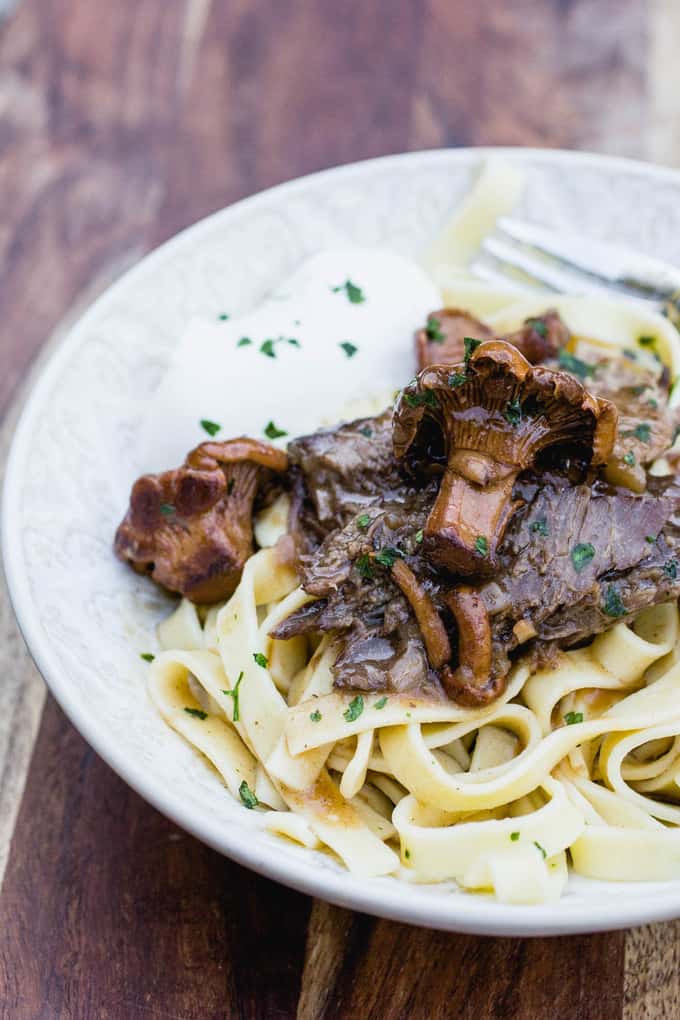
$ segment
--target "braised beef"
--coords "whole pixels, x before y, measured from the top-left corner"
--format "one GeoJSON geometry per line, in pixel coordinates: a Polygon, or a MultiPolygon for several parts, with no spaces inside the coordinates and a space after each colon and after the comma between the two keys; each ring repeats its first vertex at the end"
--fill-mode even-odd
{"type": "MultiPolygon", "coordinates": [[[[524,476],[515,486],[514,498],[523,504],[511,521],[499,552],[500,572],[478,589],[490,616],[494,674],[505,675],[521,642],[513,629],[521,621],[529,621],[536,635],[525,648],[544,660],[553,646],[571,648],[621,620],[630,621],[642,608],[680,597],[680,486],[671,478],[650,478],[647,492],[641,495],[602,484],[573,486],[565,476],[524,476]]],[[[340,630],[344,648],[334,667],[336,686],[373,690],[381,674],[376,663],[391,662],[380,689],[391,690],[426,688],[440,693],[436,674],[429,668],[421,639],[411,631],[405,643],[403,627],[409,608],[385,569],[373,561],[370,577],[363,577],[356,566],[360,555],[386,548],[402,549],[406,562],[419,577],[446,619],[445,595],[456,579],[434,572],[414,540],[413,527],[426,517],[433,498],[431,489],[413,517],[406,516],[400,529],[386,529],[382,512],[376,514],[373,530],[362,534],[354,521],[343,531],[328,537],[317,562],[313,556],[305,566],[305,587],[322,597],[286,620],[275,632],[280,638],[311,631],[340,630]],[[407,643],[410,654],[402,658],[407,643]]]]}
{"type": "MultiPolygon", "coordinates": [[[[492,578],[469,578],[490,616],[493,675],[505,676],[519,650],[537,663],[549,661],[555,650],[581,644],[620,620],[631,621],[641,609],[680,596],[680,488],[671,477],[654,479],[645,469],[671,444],[678,412],[668,410],[667,380],[643,359],[603,359],[597,351],[588,362],[567,353],[568,330],[556,313],[545,313],[508,338],[533,362],[547,359],[548,367],[571,373],[592,394],[610,401],[619,410],[619,425],[611,455],[599,473],[570,457],[520,473],[512,489],[512,515],[498,549],[492,578]]],[[[463,579],[429,559],[424,535],[445,472],[447,451],[434,431],[423,430],[415,457],[395,460],[391,411],[378,417],[345,424],[295,441],[290,446],[300,527],[307,537],[298,557],[303,587],[316,599],[277,626],[275,637],[332,631],[338,635],[340,653],[333,669],[336,686],[368,690],[426,690],[441,696],[440,674],[431,667],[411,606],[393,580],[390,564],[400,557],[436,609],[450,634],[453,664],[457,654],[457,627],[450,608],[450,593],[459,590],[463,579]]],[[[430,316],[430,330],[421,334],[419,350],[441,354],[461,348],[464,336],[490,332],[461,312],[451,311],[430,316]]]]}
{"type": "Polygon", "coordinates": [[[502,571],[479,590],[491,617],[495,671],[507,671],[509,654],[520,645],[513,629],[520,620],[530,621],[538,642],[559,642],[561,647],[570,647],[606,629],[619,619],[628,620],[645,607],[680,596],[680,533],[676,516],[680,513],[680,488],[672,478],[650,479],[649,491],[642,495],[603,486],[571,486],[555,476],[539,487],[535,481],[525,481],[516,488],[516,495],[527,501],[510,526],[501,550],[502,571]]]}
{"type": "Polygon", "coordinates": [[[304,481],[305,491],[321,529],[325,532],[344,526],[353,516],[401,485],[401,476],[392,451],[392,408],[377,417],[363,419],[320,430],[312,434],[292,441],[288,448],[290,462],[300,473],[304,481]]]}

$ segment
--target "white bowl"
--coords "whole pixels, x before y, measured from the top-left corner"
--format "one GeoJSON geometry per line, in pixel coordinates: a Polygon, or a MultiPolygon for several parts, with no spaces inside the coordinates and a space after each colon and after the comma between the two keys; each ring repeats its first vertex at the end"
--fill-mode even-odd
{"type": "Polygon", "coordinates": [[[113,559],[112,536],[124,509],[119,493],[129,488],[131,453],[144,404],[162,376],[171,348],[191,316],[237,312],[251,304],[310,253],[339,244],[383,245],[413,255],[440,229],[469,188],[483,159],[497,152],[523,165],[528,183],[522,212],[548,225],[582,231],[585,237],[614,240],[680,264],[680,173],[628,161],[566,152],[526,150],[456,150],[399,155],[326,171],[275,188],[215,214],[171,240],[110,288],[75,326],[47,364],[26,405],[13,441],[5,482],[2,535],[5,570],[18,620],[40,671],[73,724],[119,775],[159,810],[215,849],[264,875],[338,904],[420,925],[483,934],[539,935],[602,930],[680,916],[680,883],[613,884],[572,878],[562,901],[551,906],[509,906],[446,886],[417,886],[391,878],[363,879],[352,876],[325,856],[282,841],[260,830],[253,814],[235,803],[206,764],[161,721],[145,694],[146,668],[139,658],[167,604],[160,592],[113,559]]]}

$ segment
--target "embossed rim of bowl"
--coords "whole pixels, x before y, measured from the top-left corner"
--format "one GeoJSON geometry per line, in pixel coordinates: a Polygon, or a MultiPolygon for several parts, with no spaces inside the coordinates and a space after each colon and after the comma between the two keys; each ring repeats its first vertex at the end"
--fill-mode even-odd
{"type": "Polygon", "coordinates": [[[177,251],[196,246],[218,220],[226,227],[230,218],[273,200],[284,201],[313,182],[331,188],[371,172],[377,166],[413,169],[462,164],[471,166],[494,154],[533,163],[557,162],[567,170],[571,165],[637,176],[654,183],[672,185],[680,190],[680,171],[616,157],[548,149],[480,148],[425,151],[387,156],[325,170],[278,185],[217,212],[181,232],[147,256],[106,290],[68,333],[41,370],[22,411],[7,462],[2,505],[2,546],[3,562],[12,604],[29,650],[53,694],[80,733],[125,782],[164,815],[217,851],[265,876],[332,903],[403,922],[439,929],[490,935],[541,936],[608,930],[680,917],[680,881],[637,884],[592,882],[592,903],[572,902],[567,897],[555,904],[536,906],[508,906],[474,894],[436,896],[423,887],[388,879],[360,879],[342,870],[311,866],[304,855],[277,858],[251,838],[252,829],[227,829],[176,797],[172,788],[149,776],[112,740],[107,739],[69,688],[69,681],[39,621],[27,581],[20,531],[20,480],[35,425],[49,390],[85,338],[88,326],[131,282],[160,268],[177,251]]]}

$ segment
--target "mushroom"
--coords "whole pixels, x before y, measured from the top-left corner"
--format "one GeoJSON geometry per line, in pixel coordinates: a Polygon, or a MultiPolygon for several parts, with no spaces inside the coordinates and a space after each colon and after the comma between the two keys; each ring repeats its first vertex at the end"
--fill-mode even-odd
{"type": "Polygon", "coordinates": [[[531,467],[540,471],[544,452],[553,447],[555,454],[579,460],[587,467],[606,463],[616,438],[617,411],[609,401],[592,397],[578,380],[566,373],[532,365],[509,342],[496,340],[483,343],[469,341],[466,363],[451,367],[435,366],[426,369],[402,391],[396,403],[393,421],[393,441],[396,458],[403,458],[419,438],[430,463],[437,458],[431,443],[443,440],[443,474],[438,495],[425,526],[423,550],[432,562],[461,576],[488,576],[495,571],[497,549],[515,507],[511,497],[517,474],[531,467]]]}
{"type": "Polygon", "coordinates": [[[143,475],[132,487],[129,509],[115,535],[115,553],[137,572],[148,576],[168,590],[180,593],[195,602],[211,603],[226,598],[236,589],[245,562],[253,550],[252,507],[259,488],[271,474],[285,471],[289,463],[286,453],[258,440],[243,437],[227,441],[203,443],[189,453],[182,467],[156,475],[143,475]]]}
{"type": "MultiPolygon", "coordinates": [[[[429,314],[425,327],[417,331],[415,336],[417,364],[419,371],[431,365],[454,365],[463,360],[465,339],[471,337],[484,341],[495,338],[492,330],[465,310],[454,308],[445,308],[429,314]]],[[[533,364],[556,357],[560,349],[567,344],[571,334],[556,310],[549,310],[540,316],[527,318],[521,328],[508,336],[496,337],[511,343],[533,364]]]]}
{"type": "Polygon", "coordinates": [[[398,586],[412,607],[425,647],[429,662],[433,669],[440,669],[451,656],[451,647],[445,627],[431,599],[412,571],[402,559],[396,559],[391,566],[392,579],[398,586]]]}
{"type": "Polygon", "coordinates": [[[561,348],[565,347],[570,339],[570,332],[557,311],[552,308],[539,316],[527,318],[521,328],[513,333],[499,338],[507,341],[517,348],[531,364],[539,364],[557,356],[561,348]]]}
{"type": "Polygon", "coordinates": [[[416,356],[419,371],[433,364],[453,365],[462,360],[464,351],[464,339],[471,336],[484,340],[491,339],[494,335],[492,330],[465,310],[454,308],[445,308],[428,314],[426,325],[415,333],[416,356]]]}
{"type": "Polygon", "coordinates": [[[505,685],[505,677],[492,675],[491,629],[488,612],[480,594],[471,587],[461,586],[446,593],[445,601],[453,616],[458,629],[458,666],[454,671],[450,664],[452,653],[451,644],[444,624],[431,598],[403,559],[396,559],[391,566],[391,576],[410,604],[416,618],[430,666],[437,671],[445,691],[452,698],[460,703],[476,706],[486,704],[498,696],[505,685]]]}
{"type": "Polygon", "coordinates": [[[458,630],[458,666],[454,671],[447,663],[440,671],[440,678],[447,693],[458,702],[474,706],[486,704],[496,698],[505,686],[505,677],[491,675],[491,630],[488,612],[479,593],[467,586],[460,586],[457,590],[447,593],[446,601],[455,619],[458,630]]]}

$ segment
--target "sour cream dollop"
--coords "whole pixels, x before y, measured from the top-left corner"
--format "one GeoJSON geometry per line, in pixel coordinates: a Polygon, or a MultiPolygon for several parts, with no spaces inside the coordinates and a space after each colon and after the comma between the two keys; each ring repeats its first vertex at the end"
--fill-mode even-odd
{"type": "Polygon", "coordinates": [[[210,438],[201,421],[219,426],[215,440],[244,435],[267,440],[273,429],[287,433],[275,440],[282,446],[293,436],[307,433],[334,419],[346,405],[401,388],[415,373],[413,333],[442,302],[437,288],[415,261],[386,250],[347,248],[314,254],[252,312],[224,321],[192,320],[174,351],[166,373],[145,414],[139,444],[139,471],[158,471],[181,464],[188,450],[210,438]]]}

